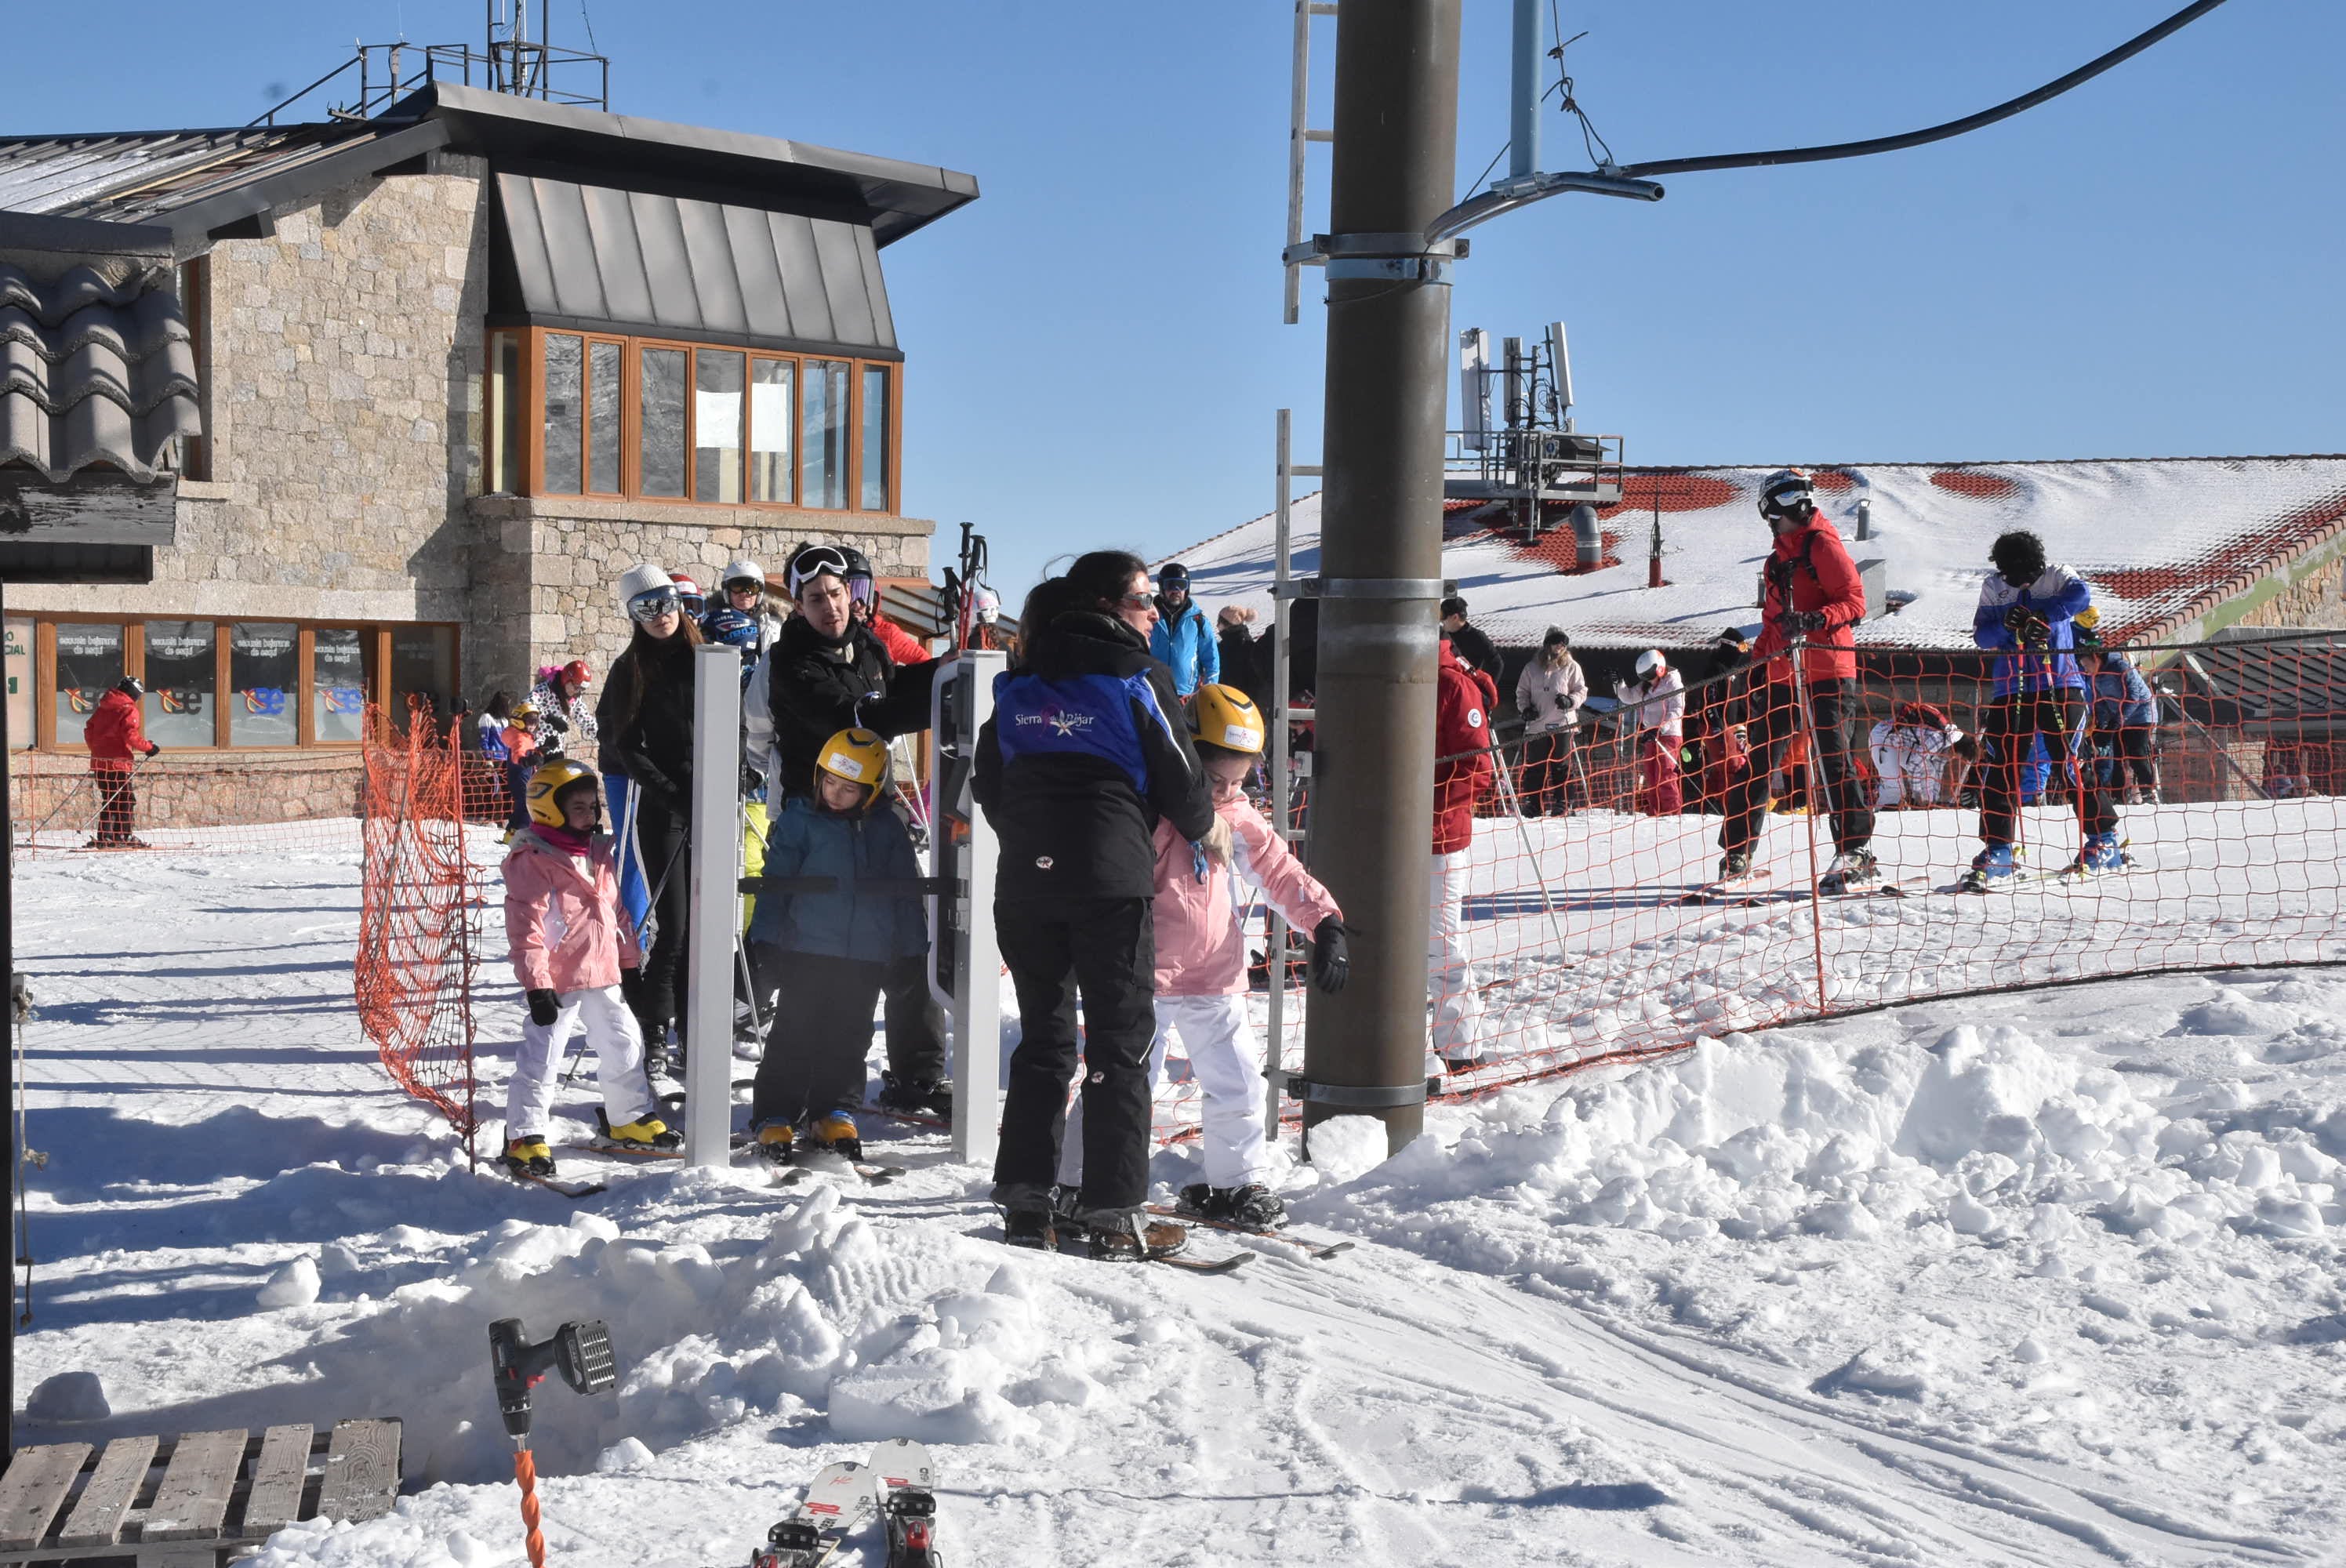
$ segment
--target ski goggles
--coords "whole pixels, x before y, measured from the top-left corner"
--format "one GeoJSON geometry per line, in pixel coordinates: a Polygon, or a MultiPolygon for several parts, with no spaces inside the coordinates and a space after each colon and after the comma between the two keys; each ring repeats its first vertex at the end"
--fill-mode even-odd
{"type": "Polygon", "coordinates": [[[821,546],[802,553],[788,568],[788,594],[796,600],[804,584],[826,574],[836,576],[847,586],[852,600],[869,604],[874,596],[874,583],[867,568],[857,568],[843,552],[834,547],[821,546]]]}
{"type": "Polygon", "coordinates": [[[1801,504],[1813,504],[1812,490],[1808,486],[1803,484],[1787,484],[1769,493],[1762,500],[1762,509],[1769,512],[1786,513],[1801,504]]]}
{"type": "Polygon", "coordinates": [[[639,623],[647,623],[681,612],[681,598],[672,585],[653,589],[638,595],[628,601],[627,611],[631,618],[639,623]]]}

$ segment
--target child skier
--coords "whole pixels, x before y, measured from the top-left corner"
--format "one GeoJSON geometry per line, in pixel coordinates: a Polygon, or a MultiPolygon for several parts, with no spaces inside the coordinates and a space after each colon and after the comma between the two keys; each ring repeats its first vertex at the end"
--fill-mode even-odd
{"type": "Polygon", "coordinates": [[[641,963],[637,934],[621,908],[612,840],[600,832],[601,803],[597,775],[575,761],[558,759],[536,770],[525,787],[529,825],[515,840],[504,865],[505,916],[512,959],[530,1010],[509,1091],[504,1162],[520,1174],[547,1176],[556,1171],[545,1134],[555,1078],[573,1030],[582,1023],[597,1058],[597,1077],[605,1103],[597,1112],[598,1130],[615,1146],[643,1151],[674,1150],[682,1139],[653,1115],[654,1102],[643,1072],[643,1040],[638,1025],[621,996],[620,982],[641,963]]]}
{"type": "MultiPolygon", "coordinates": [[[[1202,1145],[1206,1181],[1181,1188],[1179,1207],[1198,1217],[1258,1228],[1273,1228],[1284,1221],[1284,1206],[1262,1180],[1269,1171],[1263,1126],[1262,1045],[1249,1019],[1243,889],[1249,884],[1261,891],[1295,929],[1313,933],[1312,980],[1322,993],[1340,991],[1350,972],[1341,913],[1329,891],[1309,874],[1242,790],[1263,749],[1264,722],[1253,701],[1231,686],[1208,682],[1198,687],[1188,710],[1188,726],[1209,784],[1214,809],[1232,833],[1233,860],[1228,865],[1205,857],[1168,821],[1159,820],[1155,831],[1155,1034],[1150,1052],[1151,1089],[1162,1083],[1167,1048],[1178,1033],[1203,1093],[1202,1145]]],[[[1069,1194],[1080,1187],[1082,1173],[1081,1103],[1077,1098],[1062,1146],[1060,1185],[1069,1194]]]]}
{"type": "Polygon", "coordinates": [[[922,875],[910,836],[901,818],[887,807],[888,743],[872,731],[852,728],[833,734],[816,755],[813,795],[789,798],[769,837],[750,938],[768,983],[777,983],[790,1013],[770,1028],[754,1085],[751,1120],[761,1153],[777,1161],[789,1159],[801,1130],[810,1149],[862,1157],[852,1110],[862,1105],[875,1012],[892,966],[926,952],[928,936],[916,880],[922,875]],[[795,891],[810,879],[830,879],[826,891],[795,891]]]}
{"type": "Polygon", "coordinates": [[[532,820],[528,798],[528,785],[543,761],[536,729],[539,711],[533,700],[525,699],[512,709],[509,720],[499,735],[505,753],[504,765],[512,806],[503,840],[508,843],[529,828],[532,820]]]}

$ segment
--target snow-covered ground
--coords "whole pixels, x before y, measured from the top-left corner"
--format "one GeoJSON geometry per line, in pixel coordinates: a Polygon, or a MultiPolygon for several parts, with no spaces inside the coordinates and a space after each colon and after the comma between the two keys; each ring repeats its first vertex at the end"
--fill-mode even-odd
{"type": "MultiPolygon", "coordinates": [[[[1594,1072],[1431,1112],[1428,1135],[1390,1161],[1372,1124],[1331,1123],[1285,1180],[1300,1227],[1359,1245],[1317,1264],[1275,1244],[1230,1278],[1008,1253],[992,1240],[983,1173],[954,1166],[935,1137],[871,1129],[911,1175],[885,1189],[572,1160],[611,1189],[577,1206],[469,1170],[443,1126],[396,1095],[360,1039],[348,993],[358,893],[349,854],[38,859],[18,871],[19,951],[40,1011],[27,1032],[36,1318],[20,1342],[19,1394],[59,1372],[97,1373],[111,1413],[22,1420],[20,1441],[387,1414],[403,1418],[411,1495],[383,1522],[283,1532],[263,1553],[269,1566],[517,1563],[522,1540],[485,1369],[490,1319],[607,1318],[625,1373],[615,1398],[546,1392],[537,1428],[549,1549],[557,1563],[658,1568],[740,1561],[819,1464],[901,1432],[935,1445],[948,1561],[976,1563],[2239,1563],[2345,1562],[2346,1385],[2346,972],[2320,969],[2178,975],[1941,1003],[1719,1040],[1665,1063],[1594,1072]]],[[[518,1007],[500,994],[484,1011],[492,1057],[517,1034],[518,1007]]],[[[1191,1156],[1160,1152],[1157,1176],[1184,1179],[1191,1156]]]]}

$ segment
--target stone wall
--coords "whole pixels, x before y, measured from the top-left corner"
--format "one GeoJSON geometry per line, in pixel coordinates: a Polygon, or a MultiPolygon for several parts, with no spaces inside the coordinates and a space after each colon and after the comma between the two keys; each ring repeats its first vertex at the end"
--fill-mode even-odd
{"type": "MultiPolygon", "coordinates": [[[[165,753],[140,764],[136,778],[138,830],[287,824],[359,816],[363,785],[363,760],[355,747],[302,751],[165,753]]],[[[99,801],[84,757],[19,752],[12,757],[8,801],[15,833],[47,847],[77,843],[95,829],[99,801]]],[[[306,846],[297,836],[250,839],[254,846],[270,845],[290,850],[306,846]]]]}
{"type": "Polygon", "coordinates": [[[2234,626],[2275,629],[2346,629],[2346,555],[2330,561],[2231,623],[2234,626]]]}

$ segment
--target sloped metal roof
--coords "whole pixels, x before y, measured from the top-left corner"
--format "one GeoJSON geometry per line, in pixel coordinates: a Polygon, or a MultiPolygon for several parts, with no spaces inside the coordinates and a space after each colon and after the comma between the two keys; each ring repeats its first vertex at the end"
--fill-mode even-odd
{"type": "Polygon", "coordinates": [[[0,465],[28,464],[54,484],[87,466],[109,466],[142,483],[154,480],[174,438],[200,433],[196,360],[168,268],[138,259],[101,258],[72,267],[50,283],[40,283],[22,266],[0,260],[0,465]]]}
{"type": "Polygon", "coordinates": [[[74,135],[0,137],[0,209],[125,222],[143,221],[378,134],[372,126],[329,124],[74,135]]]}

